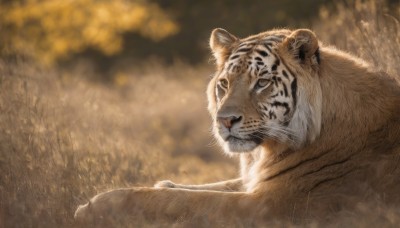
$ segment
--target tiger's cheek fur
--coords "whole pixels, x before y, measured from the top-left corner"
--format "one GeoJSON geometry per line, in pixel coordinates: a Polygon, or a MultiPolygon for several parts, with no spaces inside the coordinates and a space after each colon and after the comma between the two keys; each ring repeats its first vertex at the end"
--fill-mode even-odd
{"type": "Polygon", "coordinates": [[[296,77],[297,87],[297,101],[295,111],[291,117],[291,121],[288,127],[294,132],[295,132],[298,138],[298,147],[299,147],[307,143],[311,143],[319,136],[321,129],[322,103],[322,94],[320,80],[321,80],[318,75],[318,68],[311,66],[299,64],[284,47],[280,47],[277,51],[286,65],[296,77]]]}

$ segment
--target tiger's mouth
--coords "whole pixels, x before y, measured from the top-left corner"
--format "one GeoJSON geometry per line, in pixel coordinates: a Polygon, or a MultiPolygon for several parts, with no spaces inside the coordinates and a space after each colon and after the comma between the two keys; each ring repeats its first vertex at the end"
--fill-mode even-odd
{"type": "Polygon", "coordinates": [[[228,136],[224,138],[224,149],[228,152],[233,152],[237,153],[244,152],[250,152],[262,143],[262,139],[257,137],[241,138],[236,136],[230,135],[228,135],[228,136]]]}
{"type": "Polygon", "coordinates": [[[256,137],[242,138],[231,135],[229,135],[229,136],[225,138],[225,141],[229,142],[244,141],[250,141],[254,142],[258,144],[261,144],[262,140],[261,138],[256,137]]]}

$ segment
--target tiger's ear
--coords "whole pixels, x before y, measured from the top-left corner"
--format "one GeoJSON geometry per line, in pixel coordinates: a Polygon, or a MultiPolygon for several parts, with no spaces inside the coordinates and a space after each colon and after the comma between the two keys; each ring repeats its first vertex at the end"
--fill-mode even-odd
{"type": "Polygon", "coordinates": [[[233,46],[233,44],[239,39],[225,30],[220,28],[217,28],[212,31],[210,39],[210,47],[215,58],[218,66],[221,66],[229,55],[233,46]]]}
{"type": "Polygon", "coordinates": [[[291,33],[290,36],[285,39],[283,43],[288,49],[291,54],[303,64],[310,64],[312,65],[319,64],[320,61],[319,56],[319,47],[318,40],[315,34],[311,31],[307,29],[299,29],[291,33]]]}

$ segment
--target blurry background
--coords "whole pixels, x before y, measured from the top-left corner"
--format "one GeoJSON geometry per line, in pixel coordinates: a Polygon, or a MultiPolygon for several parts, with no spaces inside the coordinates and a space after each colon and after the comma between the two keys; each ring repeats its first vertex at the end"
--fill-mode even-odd
{"type": "Polygon", "coordinates": [[[3,54],[12,54],[16,51],[35,56],[47,62],[52,62],[62,60],[70,60],[77,57],[85,57],[96,61],[104,67],[110,67],[122,60],[129,61],[133,60],[142,62],[150,56],[170,63],[175,60],[182,59],[189,63],[198,63],[205,60],[208,53],[208,40],[211,29],[222,26],[240,36],[244,36],[275,27],[294,27],[310,25],[311,21],[319,16],[319,10],[322,5],[331,5],[332,1],[324,0],[292,1],[287,0],[279,1],[267,1],[257,0],[250,3],[246,1],[233,1],[226,0],[214,1],[154,0],[123,0],[109,1],[89,0],[61,1],[13,1],[3,3],[1,9],[1,17],[3,34],[1,42],[3,54]]]}
{"type": "Polygon", "coordinates": [[[238,172],[235,159],[226,158],[212,139],[205,92],[207,83],[214,71],[208,48],[208,38],[213,28],[221,27],[240,37],[277,27],[296,28],[303,27],[313,29],[324,43],[334,45],[365,59],[375,66],[395,76],[400,75],[400,4],[398,0],[364,1],[346,1],[318,0],[296,1],[240,0],[236,1],[130,0],[73,0],[61,1],[39,0],[1,0],[0,8],[0,227],[70,227],[73,223],[73,213],[77,206],[98,193],[112,188],[144,185],[151,186],[158,180],[167,179],[184,183],[202,183],[236,177],[238,172]]]}

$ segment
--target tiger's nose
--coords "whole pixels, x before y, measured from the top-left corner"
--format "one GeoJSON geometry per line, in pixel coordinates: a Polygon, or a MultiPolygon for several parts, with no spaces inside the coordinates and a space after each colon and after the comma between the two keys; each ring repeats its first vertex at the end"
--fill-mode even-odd
{"type": "Polygon", "coordinates": [[[229,129],[231,129],[233,125],[234,125],[241,122],[242,118],[242,116],[229,116],[227,117],[217,117],[217,121],[224,126],[229,129]]]}

